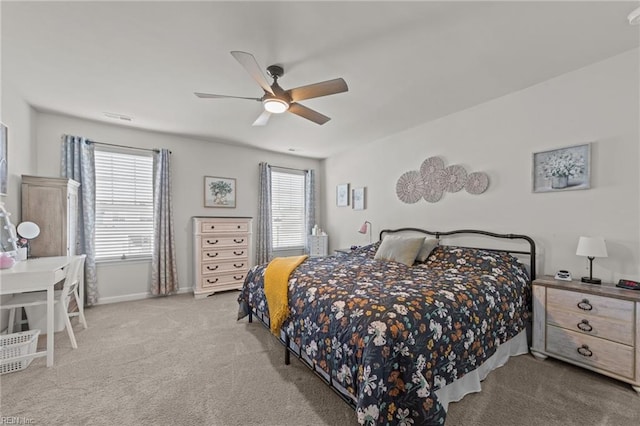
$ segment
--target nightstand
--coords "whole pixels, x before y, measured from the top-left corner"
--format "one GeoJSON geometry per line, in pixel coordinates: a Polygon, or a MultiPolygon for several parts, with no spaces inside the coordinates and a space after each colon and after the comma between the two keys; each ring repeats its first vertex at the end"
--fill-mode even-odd
{"type": "Polygon", "coordinates": [[[583,283],[579,281],[564,281],[556,280],[552,277],[543,277],[533,282],[533,338],[531,352],[537,358],[544,359],[548,356],[562,360],[631,384],[634,390],[640,394],[640,292],[618,288],[611,284],[596,285],[583,283]]]}

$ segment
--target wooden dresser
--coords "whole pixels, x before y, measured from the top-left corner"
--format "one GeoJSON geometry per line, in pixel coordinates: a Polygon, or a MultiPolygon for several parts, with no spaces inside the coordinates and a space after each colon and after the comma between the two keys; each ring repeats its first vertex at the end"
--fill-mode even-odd
{"type": "Polygon", "coordinates": [[[533,282],[533,338],[531,351],[534,356],[543,359],[550,356],[597,372],[631,384],[636,391],[640,394],[640,292],[618,288],[611,284],[596,285],[583,283],[579,281],[560,281],[550,277],[544,277],[533,282]]]}
{"type": "Polygon", "coordinates": [[[251,264],[252,245],[251,241],[252,229],[252,219],[244,217],[193,217],[194,246],[194,296],[198,298],[205,297],[216,292],[241,288],[251,264]]]}

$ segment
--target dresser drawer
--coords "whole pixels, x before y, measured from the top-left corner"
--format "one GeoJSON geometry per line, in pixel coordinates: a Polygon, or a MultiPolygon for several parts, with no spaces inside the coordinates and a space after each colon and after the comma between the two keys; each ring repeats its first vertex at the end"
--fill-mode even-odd
{"type": "Polygon", "coordinates": [[[245,233],[249,232],[249,223],[245,221],[205,221],[200,224],[201,226],[200,232],[204,234],[225,233],[245,233]]]}
{"type": "Polygon", "coordinates": [[[238,248],[236,249],[210,249],[202,251],[202,261],[217,260],[223,260],[248,259],[248,248],[238,248]]]}
{"type": "Polygon", "coordinates": [[[561,310],[574,313],[578,315],[588,315],[591,317],[598,317],[612,320],[619,323],[633,323],[634,319],[634,304],[632,301],[606,297],[553,288],[547,288],[547,311],[554,311],[561,310]]]}
{"type": "Polygon", "coordinates": [[[219,286],[225,286],[237,284],[237,288],[241,288],[244,282],[246,275],[246,270],[244,271],[223,273],[212,275],[203,276],[201,280],[201,288],[204,289],[211,288],[219,286]]]}
{"type": "Polygon", "coordinates": [[[550,306],[546,313],[547,323],[553,325],[573,331],[596,337],[603,338],[628,345],[633,345],[633,321],[622,322],[603,317],[592,315],[587,312],[582,312],[578,313],[560,309],[550,306]]]}
{"type": "Polygon", "coordinates": [[[249,268],[248,260],[239,258],[233,261],[219,262],[210,262],[202,263],[201,268],[201,272],[203,276],[216,273],[229,272],[246,272],[249,268]]]}
{"type": "Polygon", "coordinates": [[[233,236],[221,236],[217,235],[207,236],[202,236],[201,243],[203,249],[226,248],[248,248],[248,234],[238,234],[233,236]]]}
{"type": "Polygon", "coordinates": [[[546,351],[560,356],[578,363],[610,372],[634,380],[634,347],[624,345],[603,339],[586,335],[561,328],[549,324],[546,328],[547,334],[546,351]]]}

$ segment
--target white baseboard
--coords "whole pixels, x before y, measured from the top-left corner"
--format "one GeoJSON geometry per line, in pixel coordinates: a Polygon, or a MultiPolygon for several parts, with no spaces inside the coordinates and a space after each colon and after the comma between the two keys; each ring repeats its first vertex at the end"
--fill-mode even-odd
{"type": "MultiPolygon", "coordinates": [[[[140,300],[144,299],[158,297],[147,293],[136,293],[138,294],[133,294],[117,296],[107,297],[101,297],[95,305],[99,305],[115,303],[130,301],[140,300]]],[[[192,293],[194,288],[188,287],[186,288],[180,288],[176,294],[192,293]]]]}

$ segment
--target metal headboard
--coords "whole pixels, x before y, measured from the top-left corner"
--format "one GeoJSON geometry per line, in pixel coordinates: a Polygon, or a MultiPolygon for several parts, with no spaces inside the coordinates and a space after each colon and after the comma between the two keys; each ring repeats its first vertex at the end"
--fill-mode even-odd
{"type": "Polygon", "coordinates": [[[528,236],[520,234],[502,234],[486,231],[469,229],[448,231],[446,232],[434,231],[430,231],[418,228],[400,228],[398,229],[383,229],[380,233],[380,240],[382,240],[384,234],[388,233],[409,232],[415,232],[435,236],[436,240],[441,238],[439,237],[460,234],[473,234],[486,236],[503,239],[521,239],[528,242],[530,246],[530,250],[526,251],[502,249],[471,247],[487,250],[517,254],[527,254],[530,258],[530,269],[531,281],[536,280],[536,248],[534,240],[528,236]]]}

